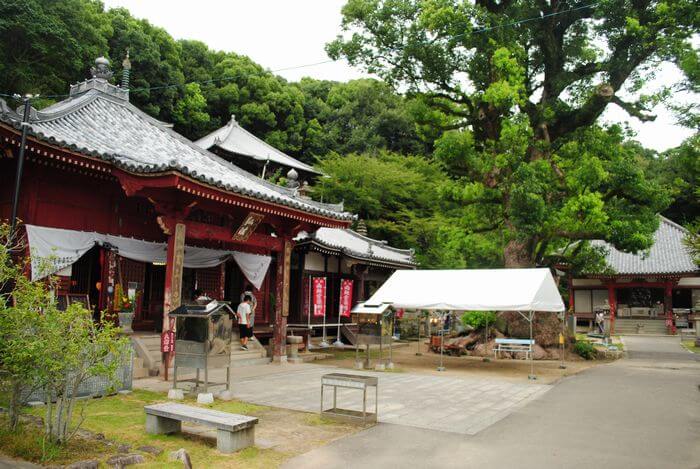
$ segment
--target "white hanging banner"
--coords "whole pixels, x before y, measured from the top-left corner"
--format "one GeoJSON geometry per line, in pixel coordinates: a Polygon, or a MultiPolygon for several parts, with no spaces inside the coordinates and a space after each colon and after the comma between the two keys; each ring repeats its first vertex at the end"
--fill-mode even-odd
{"type": "Polygon", "coordinates": [[[25,225],[27,232],[31,256],[31,262],[32,280],[34,281],[53,274],[73,264],[83,255],[97,243],[100,235],[94,232],[86,232],[40,227],[32,225],[25,225]]]}
{"type": "MultiPolygon", "coordinates": [[[[88,232],[26,225],[32,258],[32,280],[37,280],[55,273],[71,265],[96,244],[115,251],[122,257],[136,261],[164,264],[167,258],[167,244],[93,232],[88,232]]],[[[220,250],[189,246],[185,246],[184,266],[188,268],[208,268],[218,266],[232,256],[248,280],[259,290],[271,263],[271,257],[234,251],[220,250]]]]}
{"type": "Polygon", "coordinates": [[[266,275],[271,261],[271,257],[262,255],[233,251],[232,256],[238,265],[245,277],[259,290],[266,275]]]}

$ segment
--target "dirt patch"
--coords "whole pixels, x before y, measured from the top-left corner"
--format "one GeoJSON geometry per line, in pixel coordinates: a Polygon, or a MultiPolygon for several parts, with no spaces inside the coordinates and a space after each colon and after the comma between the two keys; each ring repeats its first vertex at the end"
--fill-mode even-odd
{"type": "MultiPolygon", "coordinates": [[[[393,372],[403,372],[422,373],[443,376],[452,376],[494,378],[502,379],[513,382],[527,382],[530,369],[529,361],[520,359],[504,359],[494,360],[492,356],[489,362],[484,362],[481,357],[469,356],[456,357],[444,355],[443,362],[446,370],[441,372],[436,369],[440,361],[440,355],[427,350],[427,346],[423,345],[420,349],[422,356],[415,355],[419,348],[418,343],[414,343],[409,346],[393,349],[393,360],[396,368],[393,372]]],[[[560,360],[535,360],[534,365],[534,370],[539,382],[546,384],[555,382],[563,377],[576,374],[586,369],[607,361],[582,361],[580,357],[569,353],[565,362],[566,368],[560,370],[560,360]]],[[[318,361],[317,364],[338,366],[346,368],[353,368],[354,360],[348,352],[342,352],[334,358],[318,361]]],[[[377,362],[375,357],[373,364],[377,362]]]]}

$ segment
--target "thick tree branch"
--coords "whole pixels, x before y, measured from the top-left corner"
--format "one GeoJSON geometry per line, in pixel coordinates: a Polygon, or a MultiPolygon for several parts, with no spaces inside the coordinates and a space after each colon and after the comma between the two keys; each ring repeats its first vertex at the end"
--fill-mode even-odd
{"type": "Polygon", "coordinates": [[[611,101],[616,104],[626,111],[627,113],[643,122],[654,121],[657,116],[652,114],[646,113],[644,108],[638,103],[632,103],[626,102],[614,95],[611,101]]]}

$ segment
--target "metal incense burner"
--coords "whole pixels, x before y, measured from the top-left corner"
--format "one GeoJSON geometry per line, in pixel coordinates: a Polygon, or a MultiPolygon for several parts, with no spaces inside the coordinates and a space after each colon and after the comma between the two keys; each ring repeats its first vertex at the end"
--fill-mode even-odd
{"type": "Polygon", "coordinates": [[[355,368],[362,369],[362,368],[369,369],[371,365],[370,354],[370,345],[379,345],[379,360],[375,368],[378,370],[393,369],[393,360],[392,345],[394,329],[394,313],[389,304],[371,305],[364,303],[359,303],[352,311],[352,319],[358,326],[358,332],[356,338],[356,353],[355,368]],[[383,357],[383,350],[384,346],[388,346],[389,350],[389,361],[385,363],[383,357]],[[360,360],[360,347],[364,345],[366,356],[364,362],[360,360]]]}
{"type": "Polygon", "coordinates": [[[196,379],[183,380],[179,382],[195,382],[195,393],[199,388],[200,369],[204,371],[203,392],[206,394],[208,386],[212,386],[225,384],[228,391],[230,384],[230,359],[233,321],[234,313],[228,304],[212,301],[205,305],[183,305],[171,312],[170,316],[176,318],[175,354],[173,376],[173,389],[177,388],[178,381],[177,376],[178,368],[196,368],[196,379]],[[226,368],[226,383],[209,383],[209,369],[226,368]]]}

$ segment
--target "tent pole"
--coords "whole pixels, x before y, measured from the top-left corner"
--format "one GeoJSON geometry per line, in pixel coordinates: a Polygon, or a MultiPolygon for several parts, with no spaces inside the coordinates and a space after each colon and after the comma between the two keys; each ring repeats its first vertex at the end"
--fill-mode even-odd
{"type": "Polygon", "coordinates": [[[530,310],[529,315],[529,329],[531,346],[533,346],[533,350],[530,353],[530,374],[528,377],[529,380],[536,380],[536,377],[534,373],[534,364],[533,357],[534,353],[533,334],[533,320],[534,312],[530,310]]]}
{"type": "Polygon", "coordinates": [[[444,339],[444,334],[445,330],[444,323],[445,319],[445,315],[444,312],[441,316],[442,321],[440,323],[440,365],[437,369],[437,371],[445,371],[445,367],[443,365],[443,361],[444,339]]]}
{"type": "Polygon", "coordinates": [[[415,354],[416,356],[420,356],[422,355],[421,348],[421,338],[420,334],[423,321],[422,319],[423,313],[421,310],[418,315],[418,350],[415,354]]]}

